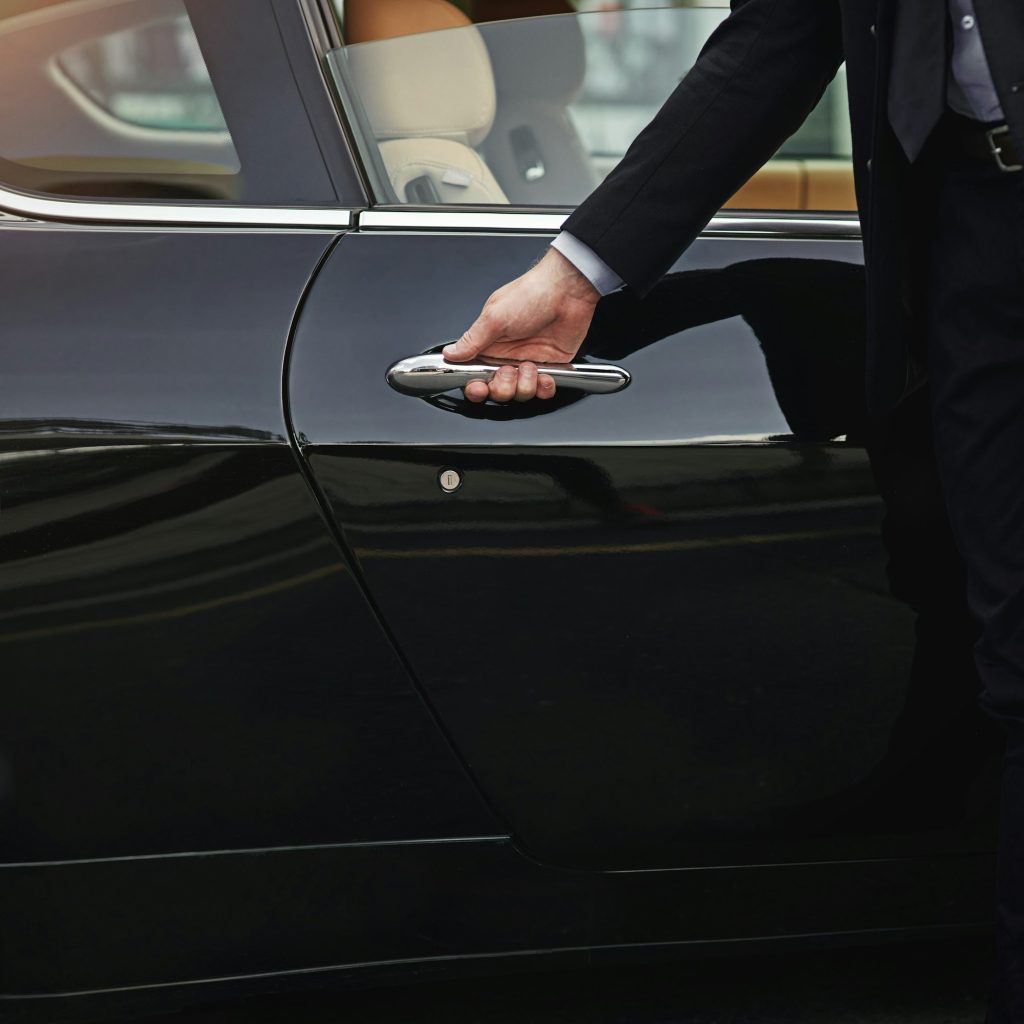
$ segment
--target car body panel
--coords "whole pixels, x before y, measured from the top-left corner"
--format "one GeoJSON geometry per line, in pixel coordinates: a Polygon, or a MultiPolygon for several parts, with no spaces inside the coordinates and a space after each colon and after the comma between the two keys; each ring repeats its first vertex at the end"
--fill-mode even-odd
{"type": "MultiPolygon", "coordinates": [[[[295,433],[365,581],[466,763],[518,842],[537,859],[566,866],[622,869],[902,856],[932,852],[940,829],[944,853],[974,851],[987,833],[962,826],[976,815],[960,790],[990,762],[984,744],[943,794],[904,791],[928,754],[915,751],[916,768],[902,766],[906,728],[926,729],[913,686],[914,613],[890,594],[880,527],[883,511],[855,396],[862,367],[862,270],[857,242],[709,238],[694,245],[672,275],[643,303],[622,294],[603,301],[586,348],[596,358],[621,362],[634,381],[621,393],[499,409],[450,399],[432,403],[388,389],[382,371],[392,362],[458,335],[487,293],[533,259],[547,239],[527,236],[347,235],[320,273],[296,331],[289,386],[295,433]],[[893,807],[914,799],[928,812],[893,822],[893,807]],[[867,780],[877,787],[870,805],[845,819],[867,780]],[[459,490],[448,494],[438,483],[445,468],[462,474],[459,490]]],[[[974,682],[968,669],[958,700],[970,707],[974,682]]]]}
{"type": "Polygon", "coordinates": [[[507,839],[484,842],[374,845],[77,864],[66,868],[31,866],[0,869],[6,920],[9,925],[2,1010],[35,1020],[102,1019],[118,1013],[164,1010],[235,994],[309,986],[379,984],[478,971],[521,970],[566,963],[581,967],[658,956],[699,956],[728,947],[746,951],[789,940],[820,945],[828,941],[864,942],[932,934],[979,924],[992,882],[990,858],[943,858],[657,872],[594,872],[552,868],[529,861],[507,839]],[[39,907],[63,907],[41,918],[39,907]]]}
{"type": "Polygon", "coordinates": [[[4,461],[3,687],[4,861],[55,860],[330,842],[411,839],[491,832],[493,826],[417,696],[333,543],[286,439],[280,380],[290,323],[311,274],[333,240],[329,233],[169,232],[0,227],[5,344],[0,455],[4,461]],[[54,274],[64,282],[58,307],[34,284],[54,274]]]}
{"type": "Polygon", "coordinates": [[[993,745],[975,717],[960,589],[921,449],[875,435],[858,408],[863,317],[861,252],[851,218],[736,218],[699,240],[642,307],[626,293],[602,302],[587,357],[623,363],[635,378],[622,394],[506,408],[471,407],[453,394],[428,405],[386,387],[387,365],[459,334],[489,293],[540,255],[561,217],[513,210],[366,210],[368,193],[319,63],[338,41],[313,0],[186,0],[247,180],[237,203],[128,202],[0,192],[0,207],[49,223],[0,217],[0,656],[0,1003],[6,1019],[83,1019],[165,1009],[234,992],[657,955],[699,955],[729,944],[876,940],[979,925],[990,915],[993,745]],[[439,489],[440,469],[462,473],[453,495],[439,489]]]}

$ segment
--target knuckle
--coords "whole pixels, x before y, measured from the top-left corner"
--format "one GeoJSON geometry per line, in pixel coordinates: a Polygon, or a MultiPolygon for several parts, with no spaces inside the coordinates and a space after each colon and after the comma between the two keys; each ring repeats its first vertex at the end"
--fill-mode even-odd
{"type": "Polygon", "coordinates": [[[511,398],[514,394],[516,390],[516,382],[515,377],[510,374],[503,371],[494,377],[491,386],[491,393],[495,398],[503,401],[511,398]]]}

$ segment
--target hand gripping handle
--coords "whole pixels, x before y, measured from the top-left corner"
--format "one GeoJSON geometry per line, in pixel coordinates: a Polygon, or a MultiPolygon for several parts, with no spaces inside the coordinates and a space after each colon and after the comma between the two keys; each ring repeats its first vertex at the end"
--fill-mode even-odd
{"type": "MultiPolygon", "coordinates": [[[[437,397],[451,390],[464,388],[469,382],[479,380],[489,382],[503,365],[518,365],[518,360],[478,358],[472,362],[449,362],[441,353],[429,353],[399,360],[388,369],[386,377],[391,387],[404,394],[425,398],[437,397]]],[[[605,394],[617,392],[629,385],[631,377],[627,370],[614,365],[591,363],[550,363],[536,362],[537,371],[552,376],[558,388],[568,388],[591,394],[605,394]]]]}

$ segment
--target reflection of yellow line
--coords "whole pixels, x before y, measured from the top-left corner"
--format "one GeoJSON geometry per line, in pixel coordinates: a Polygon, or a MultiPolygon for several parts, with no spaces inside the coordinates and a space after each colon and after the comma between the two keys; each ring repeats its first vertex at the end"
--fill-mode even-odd
{"type": "Polygon", "coordinates": [[[519,558],[590,555],[672,552],[845,537],[879,535],[876,528],[856,528],[815,531],[789,532],[768,534],[736,535],[726,537],[630,544],[530,547],[508,546],[397,549],[361,548],[356,553],[362,559],[400,559],[474,557],[496,557],[519,558]]]}
{"type": "MultiPolygon", "coordinates": [[[[859,528],[765,534],[737,535],[727,537],[630,544],[533,547],[473,547],[394,549],[358,549],[358,556],[364,559],[409,559],[462,557],[519,558],[673,552],[848,537],[878,535],[875,529],[859,528]]],[[[290,589],[343,571],[344,567],[337,563],[280,582],[201,602],[156,612],[47,627],[0,636],[0,644],[83,632],[98,629],[174,620],[220,607],[243,602],[290,589]]]]}
{"type": "Polygon", "coordinates": [[[245,601],[293,588],[342,571],[344,566],[337,563],[280,582],[193,604],[150,613],[74,623],[62,626],[47,627],[0,636],[0,644],[52,636],[72,634],[96,629],[172,620],[220,607],[245,601]]]}

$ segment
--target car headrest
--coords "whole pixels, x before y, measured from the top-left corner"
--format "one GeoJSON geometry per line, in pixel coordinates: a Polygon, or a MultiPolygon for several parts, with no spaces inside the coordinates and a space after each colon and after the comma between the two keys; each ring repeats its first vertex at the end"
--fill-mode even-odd
{"type": "Polygon", "coordinates": [[[448,138],[475,146],[487,136],[494,119],[496,107],[494,76],[488,52],[477,30],[457,8],[442,0],[347,0],[345,11],[346,39],[363,43],[349,49],[349,66],[377,139],[408,138],[448,138]]]}
{"type": "Polygon", "coordinates": [[[544,100],[567,104],[575,98],[583,85],[587,69],[587,53],[579,18],[573,14],[544,18],[543,22],[526,19],[515,19],[500,23],[500,28],[487,36],[494,75],[503,96],[507,94],[519,100],[544,100]]]}
{"type": "Polygon", "coordinates": [[[469,25],[470,21],[462,12],[447,0],[346,0],[344,9],[345,17],[345,41],[349,44],[367,42],[469,25]]]}

